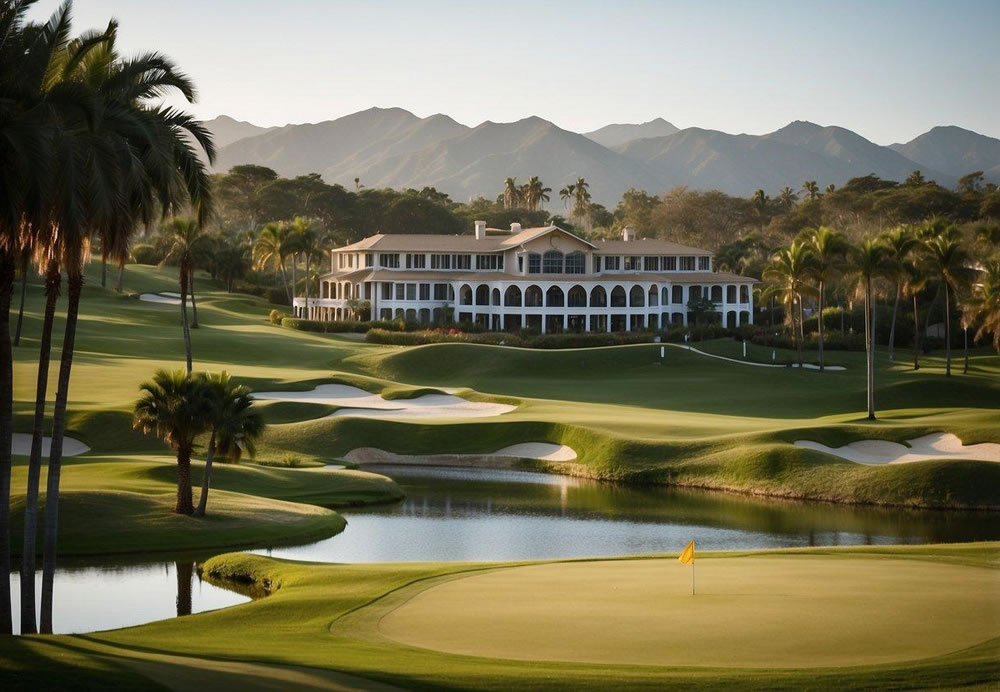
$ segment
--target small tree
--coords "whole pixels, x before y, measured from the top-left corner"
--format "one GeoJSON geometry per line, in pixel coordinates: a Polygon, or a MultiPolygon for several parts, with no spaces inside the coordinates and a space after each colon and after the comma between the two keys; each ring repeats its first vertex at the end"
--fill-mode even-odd
{"type": "Polygon", "coordinates": [[[153,380],[139,385],[143,394],[134,406],[133,429],[145,434],[155,434],[177,453],[177,496],[175,513],[190,515],[194,510],[192,498],[191,469],[191,457],[195,438],[206,430],[208,408],[203,384],[199,378],[194,378],[182,370],[169,371],[161,369],[154,374],[153,380]]]}

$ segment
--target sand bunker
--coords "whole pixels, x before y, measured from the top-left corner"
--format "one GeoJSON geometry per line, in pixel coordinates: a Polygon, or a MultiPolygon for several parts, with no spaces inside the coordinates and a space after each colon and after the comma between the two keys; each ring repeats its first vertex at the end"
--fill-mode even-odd
{"type": "Polygon", "coordinates": [[[932,460],[976,460],[1000,462],[1000,444],[986,443],[965,446],[957,436],[949,433],[934,433],[906,441],[910,447],[894,442],[878,440],[864,440],[850,443],[841,447],[834,448],[810,440],[796,440],[795,445],[827,453],[859,463],[872,465],[916,462],[932,460]]]}
{"type": "MultiPolygon", "coordinates": [[[[178,293],[163,292],[159,294],[149,293],[144,293],[140,295],[140,300],[143,301],[161,304],[176,305],[180,305],[181,301],[178,293]]],[[[190,296],[188,299],[190,303],[190,296]]]]}
{"type": "Polygon", "coordinates": [[[516,406],[485,402],[474,402],[449,394],[429,394],[410,399],[389,400],[352,386],[337,384],[323,384],[308,392],[259,392],[254,394],[256,399],[321,404],[341,407],[326,418],[351,416],[389,419],[464,418],[476,418],[497,416],[514,410],[516,406]]]}
{"type": "Polygon", "coordinates": [[[491,453],[477,454],[443,454],[419,455],[397,454],[372,447],[357,448],[347,453],[344,458],[349,462],[361,465],[366,464],[393,464],[492,468],[513,468],[519,459],[533,459],[557,462],[570,462],[576,460],[577,454],[571,447],[547,442],[532,442],[511,445],[491,453]]]}
{"type": "MultiPolygon", "coordinates": [[[[31,449],[31,442],[32,438],[31,434],[13,433],[12,452],[15,455],[29,456],[31,449]]],[[[64,437],[63,448],[63,456],[74,456],[86,453],[91,450],[88,446],[78,440],[68,437],[64,437]]],[[[51,437],[43,437],[42,442],[42,456],[48,456],[50,452],[51,441],[51,437]]]]}

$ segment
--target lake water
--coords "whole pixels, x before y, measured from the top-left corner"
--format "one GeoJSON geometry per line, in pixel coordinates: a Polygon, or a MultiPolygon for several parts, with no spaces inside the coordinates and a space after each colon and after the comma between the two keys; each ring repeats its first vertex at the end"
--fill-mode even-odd
{"type": "MultiPolygon", "coordinates": [[[[509,471],[401,466],[365,467],[395,478],[407,493],[402,503],[344,512],[349,524],[341,535],[306,545],[290,547],[261,546],[253,552],[291,559],[330,562],[351,562],[504,560],[622,555],[677,551],[694,538],[700,550],[872,544],[877,545],[1000,540],[1000,513],[923,511],[766,500],[719,493],[661,488],[639,488],[546,474],[509,471]]],[[[191,565],[209,555],[133,560],[128,565],[112,557],[97,564],[61,567],[56,576],[55,629],[60,632],[82,632],[126,626],[233,605],[249,600],[249,596],[202,582],[191,565]]]]}

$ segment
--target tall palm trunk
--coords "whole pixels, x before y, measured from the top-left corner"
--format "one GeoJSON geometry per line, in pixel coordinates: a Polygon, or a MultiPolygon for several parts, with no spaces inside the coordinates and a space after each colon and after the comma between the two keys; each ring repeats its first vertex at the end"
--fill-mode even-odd
{"type": "Polygon", "coordinates": [[[187,291],[188,281],[187,277],[188,269],[186,263],[182,262],[180,269],[180,276],[179,280],[180,288],[180,304],[182,327],[185,349],[187,373],[190,375],[192,371],[192,350],[191,339],[186,306],[187,304],[187,291]]]}
{"type": "Polygon", "coordinates": [[[10,309],[13,293],[13,283],[15,266],[14,259],[9,253],[0,250],[0,634],[9,634],[13,632],[10,592],[10,536],[9,529],[10,491],[13,415],[13,357],[10,328],[10,309]]]}
{"type": "Polygon", "coordinates": [[[901,294],[901,284],[897,280],[895,297],[892,315],[889,339],[889,360],[894,361],[894,350],[896,323],[901,294]]]}
{"type": "Polygon", "coordinates": [[[102,251],[101,263],[102,267],[101,272],[101,287],[106,289],[107,273],[107,258],[106,254],[102,251]]]}
{"type": "Polygon", "coordinates": [[[84,280],[82,274],[68,276],[68,298],[65,329],[53,416],[52,436],[47,474],[47,486],[45,508],[45,532],[43,554],[43,570],[41,606],[40,633],[52,633],[53,586],[57,552],[59,490],[62,454],[65,430],[69,388],[75,345],[75,338],[82,288],[84,280]]]}
{"type": "Polygon", "coordinates": [[[216,430],[213,428],[208,446],[204,471],[203,476],[201,493],[197,509],[194,511],[193,516],[203,517],[206,511],[208,495],[210,487],[210,481],[212,466],[216,449],[216,430]]]}
{"type": "Polygon", "coordinates": [[[823,320],[824,292],[825,282],[821,279],[819,283],[818,310],[818,349],[819,367],[822,372],[825,368],[824,353],[824,327],[823,320]]]}
{"type": "Polygon", "coordinates": [[[46,267],[45,282],[45,292],[46,300],[40,341],[35,404],[25,500],[20,588],[21,598],[20,620],[22,634],[36,634],[36,608],[35,569],[37,546],[37,524],[43,436],[53,324],[56,305],[61,285],[61,273],[57,262],[51,260],[46,267]]]}
{"type": "Polygon", "coordinates": [[[874,349],[873,320],[871,295],[872,289],[870,276],[865,278],[865,297],[864,304],[865,316],[867,376],[867,411],[869,420],[875,420],[874,397],[874,349]]]}
{"type": "Polygon", "coordinates": [[[183,446],[178,449],[177,456],[177,497],[176,501],[175,512],[179,514],[190,515],[194,511],[191,476],[191,455],[192,451],[189,446],[183,446]]]}
{"type": "Polygon", "coordinates": [[[945,325],[946,369],[946,376],[951,377],[951,365],[950,312],[950,290],[948,282],[944,281],[945,303],[945,325]]]}
{"type": "Polygon", "coordinates": [[[24,308],[27,284],[27,278],[29,263],[28,257],[26,255],[22,260],[20,269],[21,273],[21,281],[19,307],[13,342],[14,347],[19,346],[22,329],[24,308]]]}
{"type": "Polygon", "coordinates": [[[800,293],[799,298],[799,338],[800,342],[799,355],[799,364],[801,368],[803,364],[803,350],[805,345],[804,328],[804,298],[800,293]]]}
{"type": "Polygon", "coordinates": [[[306,314],[307,319],[312,319],[309,310],[310,288],[309,274],[310,262],[309,254],[306,254],[305,263],[306,278],[304,291],[306,314]]]}
{"type": "Polygon", "coordinates": [[[194,289],[194,270],[192,269],[189,273],[188,279],[189,283],[190,294],[192,310],[192,318],[191,329],[199,329],[198,315],[194,289]]]}
{"type": "Polygon", "coordinates": [[[914,339],[913,370],[919,370],[920,366],[919,362],[920,348],[920,331],[918,307],[918,298],[915,291],[912,297],[913,303],[914,331],[914,339]]]}
{"type": "MultiPolygon", "coordinates": [[[[291,276],[291,289],[290,293],[292,297],[292,303],[294,307],[294,297],[296,296],[297,288],[297,253],[292,253],[291,276]]],[[[308,314],[306,314],[306,318],[308,318],[308,314]]]]}
{"type": "Polygon", "coordinates": [[[968,328],[964,326],[963,330],[964,336],[964,356],[963,369],[962,374],[968,374],[969,358],[968,335],[968,328]]]}
{"type": "Polygon", "coordinates": [[[795,305],[795,298],[793,294],[792,304],[790,306],[791,325],[794,342],[795,340],[798,356],[798,364],[801,369],[803,362],[803,355],[802,351],[803,347],[802,343],[796,323],[797,317],[797,313],[795,305]]]}
{"type": "Polygon", "coordinates": [[[123,285],[125,270],[125,262],[124,258],[119,260],[119,268],[118,277],[115,289],[116,292],[121,293],[123,290],[123,285]]]}

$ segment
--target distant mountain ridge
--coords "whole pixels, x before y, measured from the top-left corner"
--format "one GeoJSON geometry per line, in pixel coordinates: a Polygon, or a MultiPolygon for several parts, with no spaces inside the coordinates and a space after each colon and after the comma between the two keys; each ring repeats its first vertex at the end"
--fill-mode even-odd
{"type": "Polygon", "coordinates": [[[435,187],[462,201],[481,195],[491,199],[501,192],[504,179],[513,175],[522,181],[537,174],[553,191],[547,208],[559,210],[558,189],[582,176],[587,179],[594,200],[611,207],[631,186],[657,194],[679,184],[747,196],[760,187],[772,195],[785,185],[797,190],[805,180],[815,180],[822,187],[870,173],[901,181],[915,170],[945,186],[954,186],[958,177],[974,170],[985,170],[987,179],[1000,183],[1000,140],[952,126],[935,128],[907,143],[880,146],[845,128],[797,121],[766,135],[733,134],[693,127],[680,130],[662,118],[639,124],[612,124],[586,134],[574,133],[536,116],[509,123],[485,122],[470,128],[441,113],[421,118],[401,108],[372,108],[329,121],[264,129],[223,116],[205,124],[217,137],[219,153],[214,170],[223,171],[241,163],[265,164],[286,177],[318,172],[326,181],[352,187],[356,177],[367,187],[435,187]]]}

